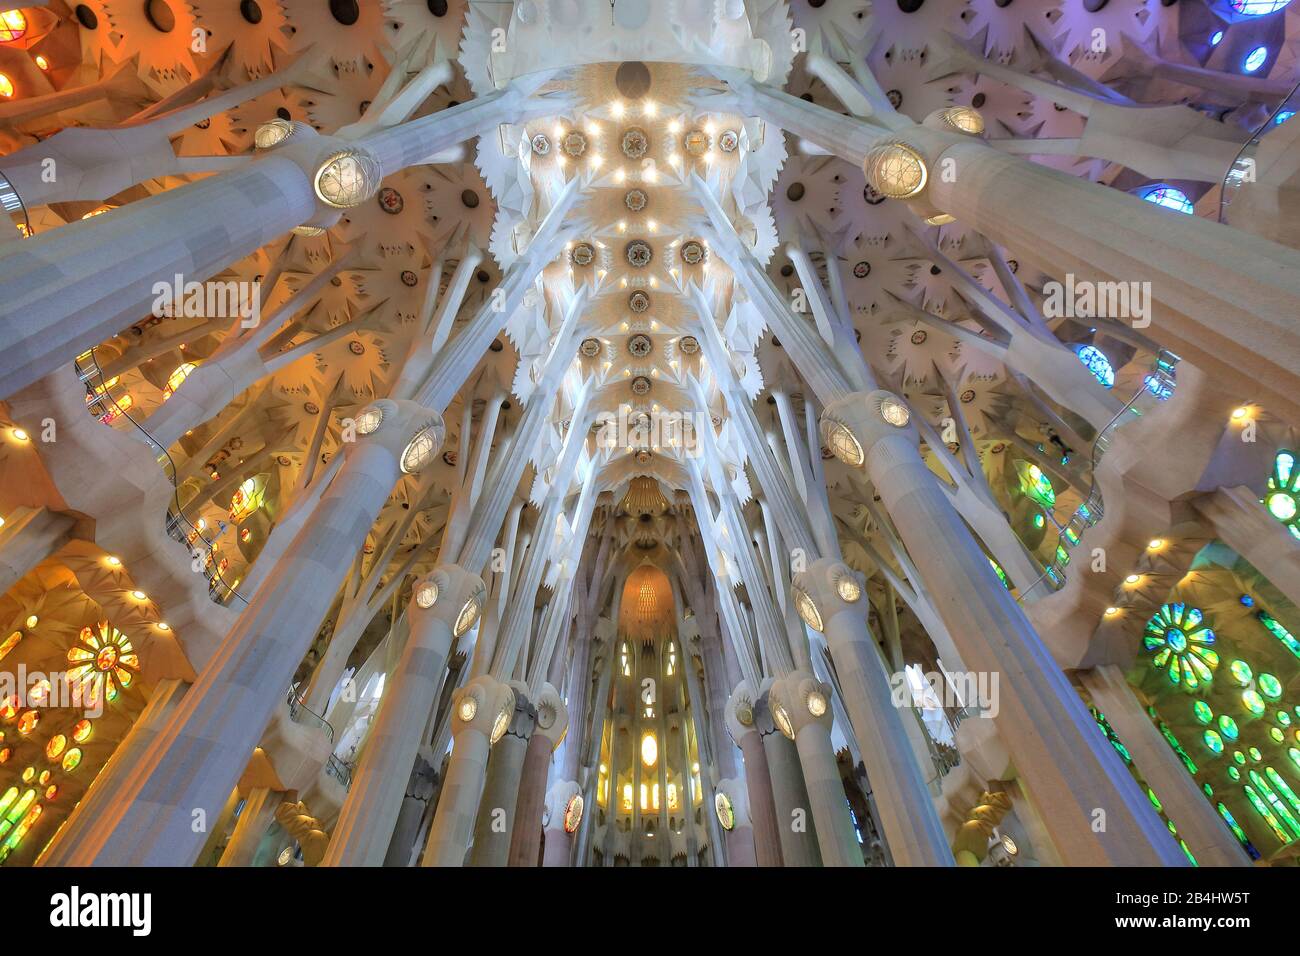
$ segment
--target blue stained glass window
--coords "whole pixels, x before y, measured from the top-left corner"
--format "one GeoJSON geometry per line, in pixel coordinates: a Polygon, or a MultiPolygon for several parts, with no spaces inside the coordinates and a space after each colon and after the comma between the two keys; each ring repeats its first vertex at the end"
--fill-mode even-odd
{"type": "Polygon", "coordinates": [[[1275,12],[1287,6],[1291,0],[1230,0],[1230,5],[1235,12],[1248,16],[1264,16],[1275,12]]]}
{"type": "Polygon", "coordinates": [[[1268,57],[1268,48],[1264,46],[1259,46],[1252,50],[1244,59],[1242,65],[1243,70],[1248,73],[1253,73],[1260,69],[1264,64],[1268,57]]]}
{"type": "Polygon", "coordinates": [[[1285,122],[1295,115],[1295,110],[1286,109],[1278,112],[1274,118],[1274,124],[1279,125],[1285,122]]]}
{"type": "Polygon", "coordinates": [[[1108,388],[1113,387],[1115,380],[1115,373],[1110,361],[1096,346],[1086,345],[1077,350],[1079,359],[1102,385],[1108,388]]]}
{"type": "Polygon", "coordinates": [[[1193,205],[1190,199],[1181,190],[1165,185],[1157,185],[1144,192],[1141,198],[1148,202],[1167,208],[1187,214],[1193,214],[1193,205]]]}
{"type": "Polygon", "coordinates": [[[1225,31],[1219,30],[1211,35],[1209,42],[1211,46],[1216,46],[1222,41],[1225,31]]]}

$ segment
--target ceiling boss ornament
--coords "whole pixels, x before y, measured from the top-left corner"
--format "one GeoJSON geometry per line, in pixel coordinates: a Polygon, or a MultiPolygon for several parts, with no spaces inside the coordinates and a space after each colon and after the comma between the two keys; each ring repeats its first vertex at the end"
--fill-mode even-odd
{"type": "Polygon", "coordinates": [[[626,248],[626,256],[630,265],[637,268],[642,268],[648,265],[654,256],[650,244],[640,239],[629,242],[626,248]]]}
{"type": "Polygon", "coordinates": [[[645,132],[639,128],[633,127],[625,131],[621,139],[620,147],[623,153],[628,159],[641,159],[646,155],[649,149],[649,140],[645,132]]]}

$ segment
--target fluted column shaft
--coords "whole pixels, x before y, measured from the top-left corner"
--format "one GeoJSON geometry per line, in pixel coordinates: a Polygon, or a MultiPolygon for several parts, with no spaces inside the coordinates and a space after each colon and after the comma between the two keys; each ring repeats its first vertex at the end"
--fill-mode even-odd
{"type": "Polygon", "coordinates": [[[442,614],[427,613],[417,616],[414,598],[411,603],[412,628],[406,646],[386,688],[375,723],[370,732],[322,865],[327,866],[382,866],[401,810],[409,775],[420,746],[422,734],[441,685],[452,640],[451,626],[442,614]]]}
{"type": "Polygon", "coordinates": [[[398,453],[380,441],[368,440],[349,448],[344,466],[322,499],[320,506],[281,560],[274,586],[260,589],[182,703],[175,716],[137,765],[107,816],[100,839],[84,841],[68,860],[75,865],[189,865],[202,845],[204,835],[193,831],[194,814],[202,809],[212,820],[243,770],[276,708],[284,706],[283,693],[317,630],[322,615],[398,477],[398,453]]]}
{"type": "Polygon", "coordinates": [[[538,865],[542,831],[541,817],[545,803],[547,781],[552,752],[552,740],[542,732],[535,732],[529,740],[522,767],[507,863],[511,867],[533,867],[538,865]]]}
{"type": "Polygon", "coordinates": [[[743,755],[746,785],[757,866],[763,867],[782,867],[780,831],[773,794],[772,779],[762,737],[756,729],[744,734],[738,743],[743,755]]]}
{"type": "Polygon", "coordinates": [[[1003,587],[919,454],[913,437],[902,432],[876,441],[867,453],[866,467],[967,667],[999,678],[997,727],[1035,804],[1052,809],[1052,834],[1067,865],[1186,865],[1186,861],[1113,751],[1097,731],[1090,715],[1013,598],[1003,587]],[[1105,813],[1106,830],[1094,831],[1097,810],[1105,813]]]}
{"type": "Polygon", "coordinates": [[[885,837],[896,866],[952,866],[951,850],[902,720],[911,719],[893,705],[890,686],[879,654],[866,628],[865,605],[855,611],[850,604],[828,619],[825,634],[830,647],[843,698],[875,798],[885,837]]]}
{"type": "Polygon", "coordinates": [[[822,862],[811,805],[795,744],[777,729],[762,735],[762,743],[768,767],[783,865],[789,867],[821,866],[822,862]]]}
{"type": "Polygon", "coordinates": [[[54,371],[84,350],[106,340],[151,311],[156,281],[171,284],[178,273],[188,281],[204,280],[311,218],[318,208],[308,173],[292,159],[271,155],[234,171],[220,174],[36,236],[10,248],[0,260],[0,287],[6,290],[0,306],[0,396],[8,396],[54,371]]]}

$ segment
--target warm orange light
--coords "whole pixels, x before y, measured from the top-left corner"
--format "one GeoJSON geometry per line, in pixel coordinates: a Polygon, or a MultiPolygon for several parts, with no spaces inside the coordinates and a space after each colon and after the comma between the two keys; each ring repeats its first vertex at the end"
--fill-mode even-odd
{"type": "Polygon", "coordinates": [[[43,71],[48,71],[49,67],[49,61],[42,55],[39,54],[35,56],[35,62],[39,69],[43,71]]]}
{"type": "Polygon", "coordinates": [[[11,98],[15,92],[15,88],[13,83],[7,75],[0,73],[0,97],[11,98]]]}
{"type": "Polygon", "coordinates": [[[19,10],[10,10],[0,14],[0,42],[11,42],[22,38],[27,32],[28,22],[24,14],[19,10]]]}

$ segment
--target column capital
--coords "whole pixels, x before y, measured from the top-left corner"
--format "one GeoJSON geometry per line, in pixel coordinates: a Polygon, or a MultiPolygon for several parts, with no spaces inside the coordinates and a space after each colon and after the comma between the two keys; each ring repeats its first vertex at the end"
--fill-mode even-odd
{"type": "Polygon", "coordinates": [[[441,620],[456,638],[468,631],[478,618],[486,598],[486,588],[481,578],[453,563],[439,565],[415,583],[409,612],[413,626],[418,626],[423,621],[433,619],[441,620]]]}
{"type": "Polygon", "coordinates": [[[455,739],[463,733],[475,732],[494,744],[509,728],[515,712],[515,692],[512,687],[488,675],[481,675],[474,678],[455,694],[452,704],[453,709],[452,734],[455,739]]]}
{"type": "Polygon", "coordinates": [[[775,681],[769,691],[769,702],[776,725],[788,737],[794,740],[804,728],[810,725],[817,725],[829,732],[832,725],[832,716],[830,710],[831,687],[806,671],[799,670],[775,681]]]}
{"type": "Polygon", "coordinates": [[[570,716],[566,704],[554,686],[547,682],[542,685],[535,702],[536,724],[533,732],[544,736],[549,740],[552,752],[557,748],[567,732],[570,716]]]}
{"type": "Polygon", "coordinates": [[[864,467],[871,449],[879,442],[887,438],[903,435],[915,446],[918,442],[917,432],[910,420],[910,410],[904,400],[893,392],[883,389],[877,389],[869,392],[853,392],[826,405],[821,414],[819,429],[822,441],[838,459],[853,467],[864,467]]]}
{"type": "Polygon", "coordinates": [[[714,805],[706,811],[715,814],[724,830],[730,831],[736,828],[750,825],[749,801],[746,783],[742,780],[730,777],[719,780],[714,787],[714,805]]]}
{"type": "Polygon", "coordinates": [[[538,711],[528,697],[529,690],[527,684],[518,680],[508,682],[514,693],[513,707],[508,724],[500,737],[512,736],[527,743],[531,738],[536,728],[538,715],[538,711]]]}
{"type": "Polygon", "coordinates": [[[356,443],[375,442],[388,449],[397,459],[403,473],[416,474],[428,464],[441,448],[445,438],[446,430],[442,415],[411,400],[377,399],[363,407],[353,418],[356,443]]]}
{"type": "Polygon", "coordinates": [[[823,557],[811,563],[806,570],[793,574],[791,591],[797,612],[806,625],[819,632],[825,632],[829,621],[841,612],[855,613],[866,619],[866,607],[862,600],[864,593],[862,577],[842,561],[823,557]]]}
{"type": "Polygon", "coordinates": [[[758,725],[759,715],[757,702],[759,697],[747,680],[742,680],[733,691],[724,706],[724,720],[729,734],[737,745],[747,734],[762,731],[758,725]]]}
{"type": "Polygon", "coordinates": [[[571,780],[559,780],[552,785],[546,795],[543,816],[544,829],[563,829],[570,834],[576,832],[585,811],[584,800],[579,783],[571,780]]]}

